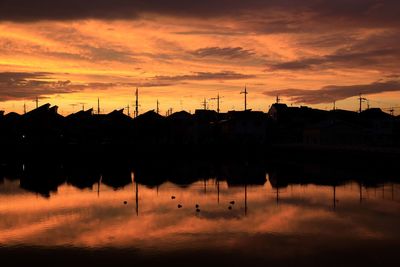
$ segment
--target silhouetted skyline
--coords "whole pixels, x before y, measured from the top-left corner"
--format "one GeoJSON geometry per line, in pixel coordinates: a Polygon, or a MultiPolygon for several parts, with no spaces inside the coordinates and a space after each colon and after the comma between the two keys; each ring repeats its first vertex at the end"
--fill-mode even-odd
{"type": "MultiPolygon", "coordinates": [[[[398,2],[393,0],[299,1],[220,0],[197,3],[178,0],[164,1],[101,0],[95,3],[72,0],[51,1],[3,0],[0,15],[0,109],[22,112],[24,104],[30,109],[35,106],[34,100],[37,96],[41,103],[51,102],[59,106],[63,114],[71,113],[81,106],[96,107],[97,96],[104,100],[104,113],[134,104],[135,87],[142,89],[141,110],[155,109],[157,99],[159,100],[161,113],[165,113],[171,108],[175,110],[196,110],[203,99],[215,98],[218,93],[225,98],[220,107],[224,112],[242,107],[242,97],[239,93],[246,85],[249,91],[248,108],[265,111],[278,93],[287,104],[308,105],[322,109],[331,108],[335,100],[339,109],[358,110],[356,98],[361,93],[369,99],[371,106],[388,110],[399,105],[400,76],[399,69],[400,55],[397,45],[399,41],[398,2]]],[[[214,101],[211,108],[218,109],[214,101]]]]}

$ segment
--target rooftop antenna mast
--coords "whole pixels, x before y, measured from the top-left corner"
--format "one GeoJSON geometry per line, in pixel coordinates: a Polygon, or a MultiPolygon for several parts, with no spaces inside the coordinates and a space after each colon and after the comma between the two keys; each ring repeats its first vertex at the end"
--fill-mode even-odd
{"type": "Polygon", "coordinates": [[[244,109],[246,112],[247,108],[247,94],[248,94],[247,90],[247,86],[245,84],[245,88],[244,91],[240,92],[240,94],[244,94],[244,109]]]}
{"type": "Polygon", "coordinates": [[[139,114],[139,93],[138,88],[136,88],[136,92],[135,94],[136,98],[135,103],[135,116],[136,118],[139,114]]]}

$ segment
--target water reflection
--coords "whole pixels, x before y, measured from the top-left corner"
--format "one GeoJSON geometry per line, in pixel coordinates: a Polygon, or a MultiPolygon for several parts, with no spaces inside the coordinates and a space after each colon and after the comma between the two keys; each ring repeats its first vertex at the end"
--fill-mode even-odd
{"type": "Polygon", "coordinates": [[[332,173],[328,170],[294,166],[246,162],[206,165],[202,163],[187,162],[182,165],[161,164],[156,167],[148,165],[123,166],[117,165],[103,166],[99,169],[83,164],[86,168],[70,167],[66,165],[56,165],[50,168],[28,163],[3,166],[0,187],[0,245],[4,247],[21,246],[101,248],[139,248],[144,251],[164,251],[214,249],[243,249],[252,255],[263,248],[270,248],[272,242],[283,250],[286,246],[301,247],[309,253],[317,246],[315,239],[323,246],[356,242],[367,240],[397,242],[400,238],[398,227],[400,223],[400,185],[392,173],[383,173],[379,176],[364,173],[340,172],[332,173]]]}

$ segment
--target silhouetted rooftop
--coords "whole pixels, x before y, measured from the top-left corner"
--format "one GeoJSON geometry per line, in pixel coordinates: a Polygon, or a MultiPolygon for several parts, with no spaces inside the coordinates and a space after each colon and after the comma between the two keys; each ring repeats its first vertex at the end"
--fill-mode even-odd
{"type": "Polygon", "coordinates": [[[180,112],[176,112],[167,117],[168,119],[173,120],[188,120],[192,118],[193,117],[192,114],[189,113],[185,111],[178,111],[180,112]]]}

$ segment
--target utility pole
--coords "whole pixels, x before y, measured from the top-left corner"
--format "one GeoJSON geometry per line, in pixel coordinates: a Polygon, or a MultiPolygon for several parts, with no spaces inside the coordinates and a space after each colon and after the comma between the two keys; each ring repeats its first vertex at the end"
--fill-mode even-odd
{"type": "Polygon", "coordinates": [[[204,98],[203,105],[203,109],[206,110],[207,110],[207,102],[206,98],[204,98]]]}
{"type": "Polygon", "coordinates": [[[135,94],[136,98],[135,105],[135,116],[136,118],[139,114],[139,107],[138,109],[139,105],[139,93],[138,88],[136,88],[136,92],[135,94]]]}
{"type": "Polygon", "coordinates": [[[39,106],[39,100],[37,96],[35,100],[36,104],[36,110],[39,106]]]}
{"type": "Polygon", "coordinates": [[[247,88],[246,85],[244,91],[240,92],[240,94],[244,94],[244,111],[248,110],[247,109],[247,97],[248,91],[247,93],[247,88]]]}
{"type": "Polygon", "coordinates": [[[392,107],[389,111],[391,116],[394,116],[394,108],[392,107]]]}
{"type": "Polygon", "coordinates": [[[279,104],[281,99],[279,98],[279,94],[277,94],[276,99],[276,104],[279,104]]]}
{"type": "Polygon", "coordinates": [[[97,103],[98,101],[97,106],[97,113],[99,116],[100,112],[100,101],[98,96],[98,100],[97,103]]]}
{"type": "Polygon", "coordinates": [[[127,108],[127,113],[130,118],[130,109],[129,102],[126,108],[127,108]]]}
{"type": "Polygon", "coordinates": [[[24,110],[24,114],[26,114],[26,103],[24,101],[24,107],[23,105],[24,110]]]}
{"type": "Polygon", "coordinates": [[[336,100],[334,100],[333,103],[333,110],[336,110],[336,100]]]}
{"type": "Polygon", "coordinates": [[[362,95],[360,92],[359,96],[358,101],[359,99],[359,113],[363,112],[362,111],[362,102],[367,101],[367,99],[362,97],[362,95]]]}
{"type": "Polygon", "coordinates": [[[160,105],[158,98],[157,100],[157,106],[156,111],[158,115],[160,111],[159,108],[159,103],[160,105]]]}
{"type": "Polygon", "coordinates": [[[209,100],[217,100],[217,113],[220,113],[220,99],[224,97],[222,97],[220,96],[218,92],[218,94],[216,98],[212,98],[209,100]]]}

